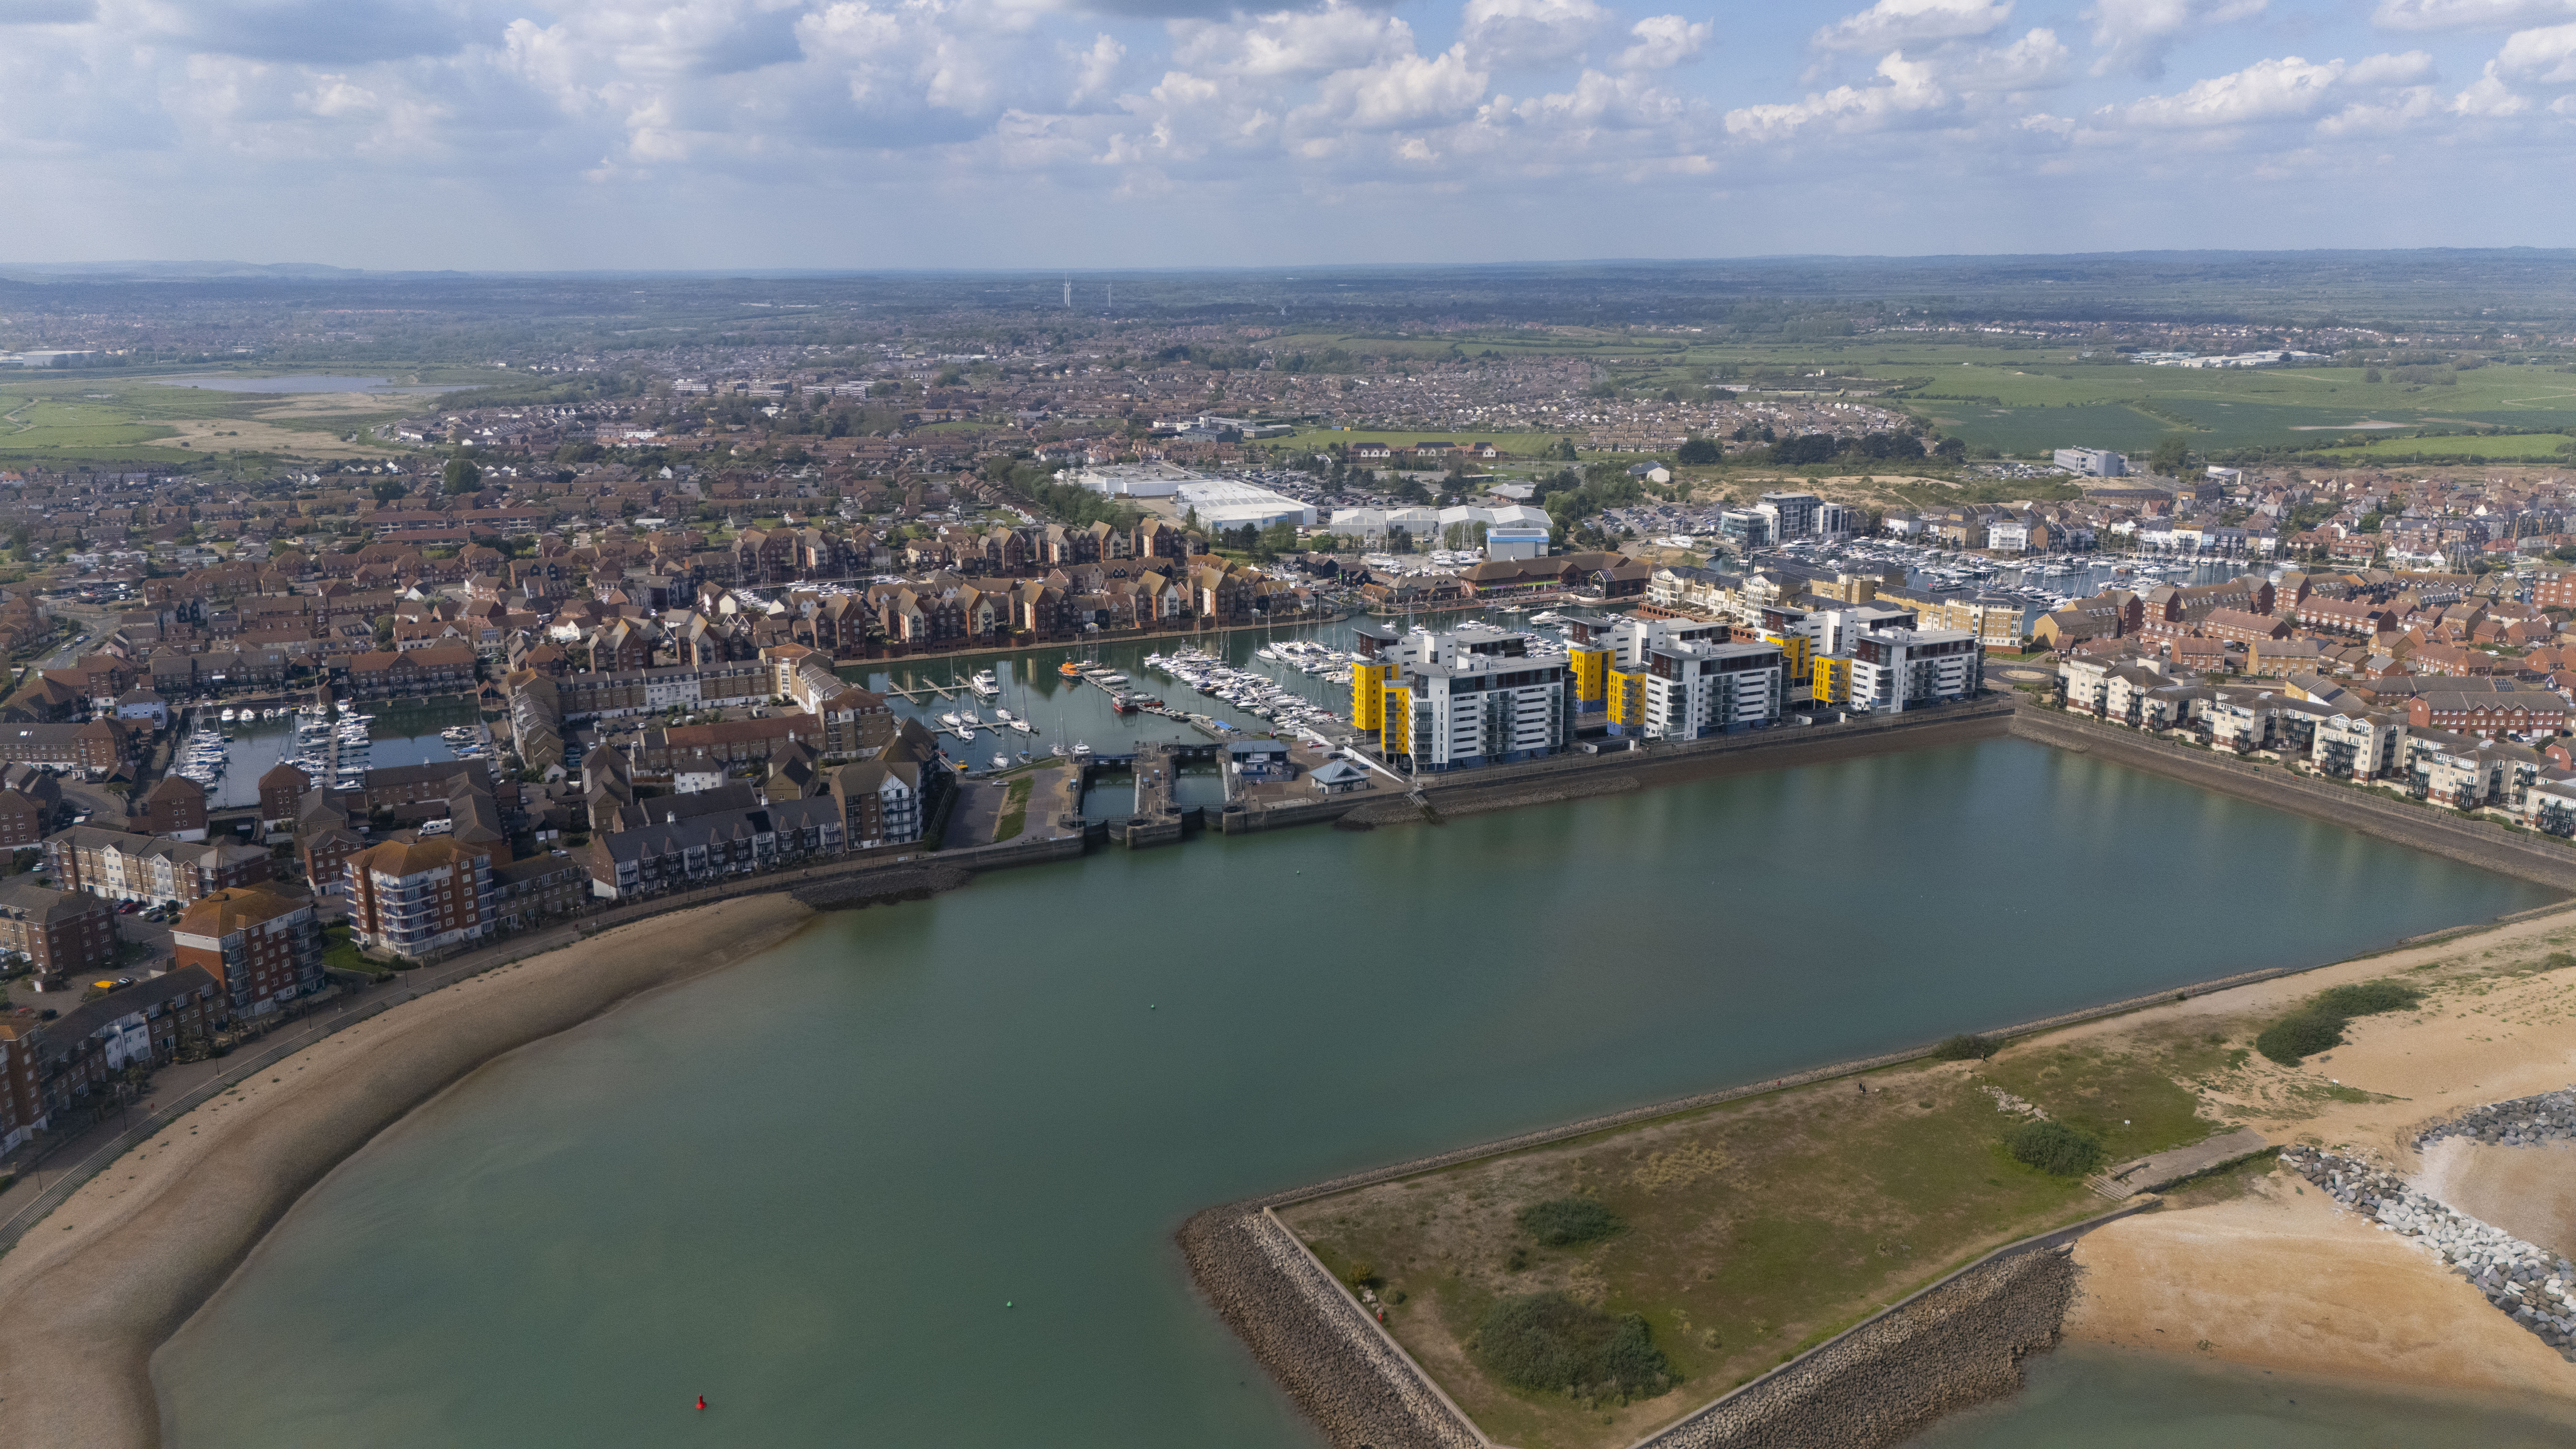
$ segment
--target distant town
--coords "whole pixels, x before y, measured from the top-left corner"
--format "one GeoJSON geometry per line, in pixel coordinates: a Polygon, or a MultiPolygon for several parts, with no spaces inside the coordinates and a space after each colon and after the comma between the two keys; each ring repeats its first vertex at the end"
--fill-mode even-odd
{"type": "MultiPolygon", "coordinates": [[[[1186,398],[1147,371],[966,388],[957,359],[904,359],[889,379],[680,377],[650,399],[463,409],[383,425],[397,455],[241,483],[189,472],[20,469],[0,475],[0,519],[21,577],[0,601],[0,633],[22,670],[0,709],[0,844],[17,853],[0,909],[13,980],[0,1024],[0,1151],[17,1153],[132,1099],[159,1065],[204,1059],[393,971],[565,919],[730,878],[1078,835],[1089,770],[1156,767],[1116,741],[1038,746],[971,654],[1043,650],[1120,715],[1160,715],[1218,764],[1229,807],[1259,811],[1535,760],[1936,708],[2006,686],[2055,707],[2566,836],[2576,835],[2576,762],[2566,741],[2576,502],[2559,478],[2200,465],[2076,445],[1987,475],[2046,496],[1904,507],[1829,480],[1726,487],[1756,452],[1887,468],[1964,451],[1915,419],[1862,398],[1774,392],[1584,413],[1557,363],[1478,369],[1481,393],[1413,375],[1400,413],[1496,424],[1485,434],[1350,442],[1216,411],[1134,412],[1186,398]],[[249,791],[227,781],[236,723],[290,732],[249,791]],[[375,761],[373,720],[444,740],[436,760],[375,761]],[[1248,670],[1224,662],[1221,641],[1246,629],[1280,642],[1248,670]],[[1134,676],[1096,663],[1099,645],[1150,648],[1134,676]],[[863,683],[894,668],[916,671],[896,698],[863,683]]],[[[1326,374],[1262,373],[1262,404],[1349,394],[1326,374]]]]}

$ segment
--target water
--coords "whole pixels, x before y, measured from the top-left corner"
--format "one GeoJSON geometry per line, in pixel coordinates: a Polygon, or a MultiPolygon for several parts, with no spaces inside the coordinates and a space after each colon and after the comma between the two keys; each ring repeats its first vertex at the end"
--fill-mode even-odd
{"type": "Polygon", "coordinates": [[[239,377],[167,379],[169,385],[239,393],[281,394],[356,392],[379,392],[391,394],[433,394],[457,389],[453,387],[425,386],[394,387],[383,377],[316,375],[296,375],[275,377],[239,377]]]}
{"type": "MultiPolygon", "coordinates": [[[[260,777],[293,752],[295,721],[285,720],[245,720],[223,727],[233,736],[226,752],[226,770],[209,792],[209,807],[222,810],[258,806],[260,777]]],[[[474,718],[470,705],[458,710],[426,715],[416,710],[398,720],[382,715],[370,725],[369,768],[443,762],[456,756],[435,730],[445,724],[468,722],[474,718]]]]}
{"type": "Polygon", "coordinates": [[[1001,873],[929,902],[828,916],[750,965],[646,999],[489,1066],[363,1149],[308,1197],[154,1362],[174,1446],[458,1445],[462,1443],[1126,1445],[1306,1449],[1315,1439],[1189,1288],[1169,1233],[1198,1207],[1506,1133],[2245,969],[2329,960],[2429,928],[2541,904],[2537,888],[2092,759],[2010,739],[1744,776],[1372,834],[1286,830],[1001,873]],[[2191,901],[2192,930],[2159,926],[2152,901],[2191,901]]]}
{"type": "Polygon", "coordinates": [[[2027,1389],[2012,1400],[1963,1412],[1906,1444],[1905,1449],[2057,1449],[2077,1443],[2091,1449],[2320,1449],[2562,1449],[2576,1433],[2576,1420],[2546,1420],[2498,1402],[2498,1396],[2405,1391],[2345,1381],[2329,1381],[2165,1355],[2086,1348],[2065,1348],[2026,1364],[2027,1389]]]}
{"type": "MultiPolygon", "coordinates": [[[[1112,709],[1110,693],[1094,684],[1060,675],[1061,663],[1091,657],[1129,676],[1126,691],[1156,697],[1178,711],[1205,714],[1233,726],[1237,737],[1269,732],[1277,726],[1144,667],[1146,655],[1171,652],[1190,642],[1238,667],[1256,670],[1332,710],[1347,726],[1350,690],[1287,664],[1259,659],[1258,650],[1271,639],[1308,638],[1336,650],[1351,652],[1355,619],[1252,630],[1105,643],[1093,648],[1054,648],[843,667],[843,677],[874,691],[956,685],[953,697],[888,695],[891,709],[936,731],[943,728],[939,716],[972,708],[989,724],[997,706],[1038,726],[1037,735],[981,728],[971,744],[941,737],[950,754],[981,767],[995,752],[1047,754],[1052,747],[1087,743],[1103,754],[1126,753],[1135,742],[1207,742],[1222,737],[1183,721],[1140,712],[1121,716],[1112,709]],[[1003,692],[995,699],[978,700],[961,689],[978,670],[993,669],[1003,692]]],[[[1525,615],[1497,610],[1443,614],[1421,621],[1445,630],[1476,622],[1557,637],[1528,623],[1525,615]]],[[[1377,620],[1401,629],[1407,620],[1377,620]]]]}

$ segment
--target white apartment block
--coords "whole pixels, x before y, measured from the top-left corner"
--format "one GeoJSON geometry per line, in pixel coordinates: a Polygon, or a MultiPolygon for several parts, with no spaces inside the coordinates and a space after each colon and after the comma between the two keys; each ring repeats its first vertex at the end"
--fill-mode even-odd
{"type": "Polygon", "coordinates": [[[1787,667],[1785,651],[1772,644],[1690,642],[1652,649],[1646,665],[1641,731],[1649,739],[1691,739],[1774,723],[1781,717],[1786,699],[1787,667]]]}
{"type": "Polygon", "coordinates": [[[1853,641],[1849,707],[1860,712],[1890,713],[1973,697],[1982,687],[1982,648],[1976,634],[1963,630],[1878,629],[1862,634],[1853,641]]]}
{"type": "Polygon", "coordinates": [[[2396,715],[2369,711],[2335,713],[2317,724],[2311,746],[2310,763],[2321,772],[2341,779],[2376,780],[2397,770],[2406,724],[2396,715]]]}

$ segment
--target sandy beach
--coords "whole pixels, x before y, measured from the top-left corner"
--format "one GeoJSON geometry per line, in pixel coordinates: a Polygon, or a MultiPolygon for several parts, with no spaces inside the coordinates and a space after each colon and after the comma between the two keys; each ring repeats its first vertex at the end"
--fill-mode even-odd
{"type": "MultiPolygon", "coordinates": [[[[2386,977],[2407,981],[2430,992],[2423,1009],[2353,1020],[2345,1044],[2291,1069],[2258,1064],[2252,1087],[2205,1091],[2206,1109],[2261,1128],[2272,1140],[2341,1148],[2389,1163],[2434,1196],[2519,1236],[2565,1250],[2576,1237],[2576,1149],[2492,1147],[2449,1138],[2419,1156],[2412,1141],[2421,1128],[2457,1109],[2558,1089],[2576,1081],[2576,965],[2545,963],[2576,942],[2576,914],[2561,910],[2497,928],[2073,1028],[2065,1037],[2108,1036],[2180,1021],[2241,1034],[2327,986],[2386,977]]],[[[2084,1238],[2074,1256],[2085,1273],[2064,1330],[2072,1341],[2205,1356],[2253,1366],[2438,1389],[2504,1392],[2565,1406],[2576,1424],[2576,1370],[2423,1251],[2345,1211],[2288,1173],[2274,1172],[2241,1198],[2121,1220],[2084,1238]]]]}
{"type": "Polygon", "coordinates": [[[124,1449],[160,1441],[159,1411],[148,1371],[149,1357],[224,1281],[303,1193],[374,1135],[489,1060],[590,1019],[633,995],[738,963],[793,935],[814,913],[782,893],[741,898],[630,925],[431,993],[335,1034],[172,1124],[89,1182],[0,1261],[0,1442],[58,1449],[124,1449]]]}

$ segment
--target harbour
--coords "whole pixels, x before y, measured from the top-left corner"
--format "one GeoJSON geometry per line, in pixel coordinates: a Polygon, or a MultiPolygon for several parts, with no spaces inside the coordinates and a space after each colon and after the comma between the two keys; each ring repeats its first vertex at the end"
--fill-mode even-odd
{"type": "Polygon", "coordinates": [[[154,1364],[174,1445],[424,1443],[554,1436],[678,1444],[693,1426],[662,1407],[675,1383],[706,1393],[749,1439],[997,1442],[1108,1437],[1143,1443],[1313,1444],[1313,1436],[1181,1280],[1165,1234],[1199,1206],[1598,1112],[2245,969],[2309,963],[2547,899],[2537,888],[2110,764],[2010,739],[1733,777],[1374,835],[1296,832],[1006,874],[927,903],[825,917],[791,943],[724,977],[654,996],[486,1068],[349,1160],[304,1201],[154,1364]],[[2141,850],[2161,857],[2213,928],[2176,942],[2133,931],[2056,944],[2048,924],[2071,911],[2111,912],[2141,850]],[[1341,923],[1316,932],[1229,931],[1224,950],[1136,951],[1133,934],[1052,933],[1045,950],[994,950],[993,923],[1084,920],[1107,898],[1153,936],[1185,939],[1283,907],[1341,923]],[[1781,858],[1905,863],[1906,911],[1838,916],[1830,956],[1812,956],[1826,873],[1780,871],[1781,858]],[[291,1385],[259,1383],[249,1367],[284,1352],[317,1368],[291,1385]],[[1665,904],[1605,917],[1593,904],[1610,897],[1665,904]],[[2284,895],[2304,902],[2295,923],[2264,904],[2284,895]]]}

